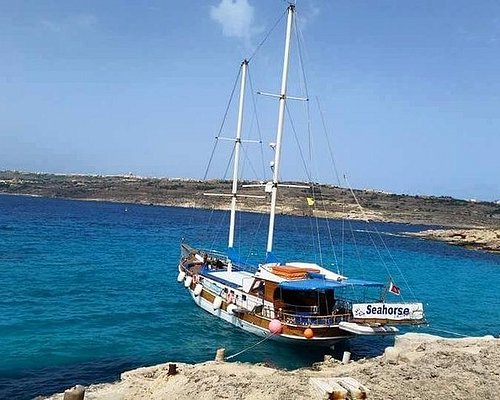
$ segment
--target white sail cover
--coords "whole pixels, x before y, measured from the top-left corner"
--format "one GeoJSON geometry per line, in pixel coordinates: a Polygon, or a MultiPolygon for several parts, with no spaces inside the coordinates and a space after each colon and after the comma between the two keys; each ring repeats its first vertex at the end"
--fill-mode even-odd
{"type": "Polygon", "coordinates": [[[356,319],[376,319],[399,320],[423,320],[423,303],[363,303],[361,304],[353,304],[352,309],[353,317],[356,319]]]}

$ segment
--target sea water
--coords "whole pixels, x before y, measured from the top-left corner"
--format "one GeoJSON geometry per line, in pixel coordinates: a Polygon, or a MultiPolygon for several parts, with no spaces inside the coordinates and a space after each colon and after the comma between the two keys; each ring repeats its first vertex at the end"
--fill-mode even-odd
{"type": "MultiPolygon", "coordinates": [[[[170,361],[199,362],[213,359],[217,348],[224,347],[228,356],[253,345],[260,339],[211,316],[194,305],[183,286],[176,281],[180,242],[183,238],[193,244],[223,250],[227,234],[227,213],[216,211],[0,195],[0,398],[29,398],[62,390],[73,385],[116,380],[124,370],[170,361]]],[[[401,232],[422,229],[426,227],[395,224],[327,221],[296,217],[278,216],[275,245],[277,258],[314,261],[354,277],[386,281],[389,275],[402,289],[401,297],[394,296],[390,300],[424,301],[429,327],[414,330],[447,336],[499,334],[500,256],[451,246],[443,243],[400,236],[401,232]]],[[[267,341],[238,357],[239,361],[262,362],[282,368],[298,368],[319,361],[328,352],[340,357],[342,351],[348,348],[356,358],[381,354],[384,348],[392,343],[390,338],[359,338],[327,350],[307,350],[267,341]]],[[[267,217],[261,214],[245,213],[240,215],[235,245],[245,257],[259,258],[265,245],[267,217]]]]}

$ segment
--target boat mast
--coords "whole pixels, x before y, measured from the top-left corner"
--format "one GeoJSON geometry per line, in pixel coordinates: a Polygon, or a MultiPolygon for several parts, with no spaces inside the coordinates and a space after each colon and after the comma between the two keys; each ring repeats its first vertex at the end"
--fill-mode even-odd
{"type": "Polygon", "coordinates": [[[235,155],[233,169],[233,174],[231,198],[231,205],[230,220],[228,244],[228,248],[232,248],[234,243],[234,237],[236,217],[237,189],[240,153],[241,141],[241,134],[243,122],[244,101],[246,84],[246,79],[248,60],[245,59],[241,65],[241,79],[239,103],[238,113],[237,128],[235,142],[235,155]]]}
{"type": "Polygon", "coordinates": [[[274,164],[273,177],[271,193],[271,205],[267,246],[267,253],[272,252],[275,217],[279,171],[283,130],[284,126],[284,121],[286,102],[286,97],[288,76],[289,58],[291,42],[291,37],[294,17],[295,7],[292,3],[288,8],[286,35],[285,43],[281,89],[279,97],[279,105],[278,122],[276,140],[274,164]]]}

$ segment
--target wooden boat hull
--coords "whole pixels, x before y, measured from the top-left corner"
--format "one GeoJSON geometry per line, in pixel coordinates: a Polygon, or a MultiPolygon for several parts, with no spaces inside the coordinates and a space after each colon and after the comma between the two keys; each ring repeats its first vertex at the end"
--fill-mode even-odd
{"type": "Polygon", "coordinates": [[[399,329],[382,323],[373,323],[355,320],[350,313],[346,313],[346,308],[339,308],[340,312],[323,315],[318,315],[319,304],[312,306],[306,305],[309,309],[305,312],[299,309],[291,313],[286,303],[282,303],[281,298],[276,299],[277,283],[271,280],[265,280],[264,288],[255,285],[255,281],[262,278],[249,272],[239,270],[233,271],[217,257],[206,255],[184,245],[183,252],[188,253],[180,260],[178,282],[184,284],[195,304],[207,312],[245,331],[274,341],[309,346],[329,347],[338,342],[357,336],[383,336],[396,334],[399,329]],[[271,323],[277,325],[277,329],[273,328],[271,323]]]}
{"type": "Polygon", "coordinates": [[[268,339],[278,342],[303,345],[308,346],[329,347],[338,342],[352,337],[353,335],[338,328],[338,326],[326,327],[313,327],[315,334],[313,338],[307,338],[302,334],[307,327],[284,325],[282,333],[273,335],[268,329],[268,325],[270,320],[253,315],[246,314],[241,316],[227,310],[227,304],[224,303],[220,308],[214,308],[213,302],[215,298],[211,293],[204,291],[199,295],[195,295],[194,290],[190,289],[189,292],[195,304],[207,312],[245,331],[261,337],[271,336],[268,339]]]}

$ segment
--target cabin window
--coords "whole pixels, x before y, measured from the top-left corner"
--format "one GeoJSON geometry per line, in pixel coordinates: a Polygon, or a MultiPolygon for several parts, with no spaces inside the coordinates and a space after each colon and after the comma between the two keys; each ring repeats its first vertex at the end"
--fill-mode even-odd
{"type": "Polygon", "coordinates": [[[252,287],[251,292],[254,293],[262,295],[264,292],[264,287],[265,283],[264,282],[260,280],[256,280],[252,287]]]}
{"type": "Polygon", "coordinates": [[[293,313],[308,313],[320,315],[329,315],[333,313],[335,303],[334,294],[334,290],[330,289],[322,290],[289,290],[278,288],[274,293],[275,306],[282,308],[284,312],[293,313]]]}

